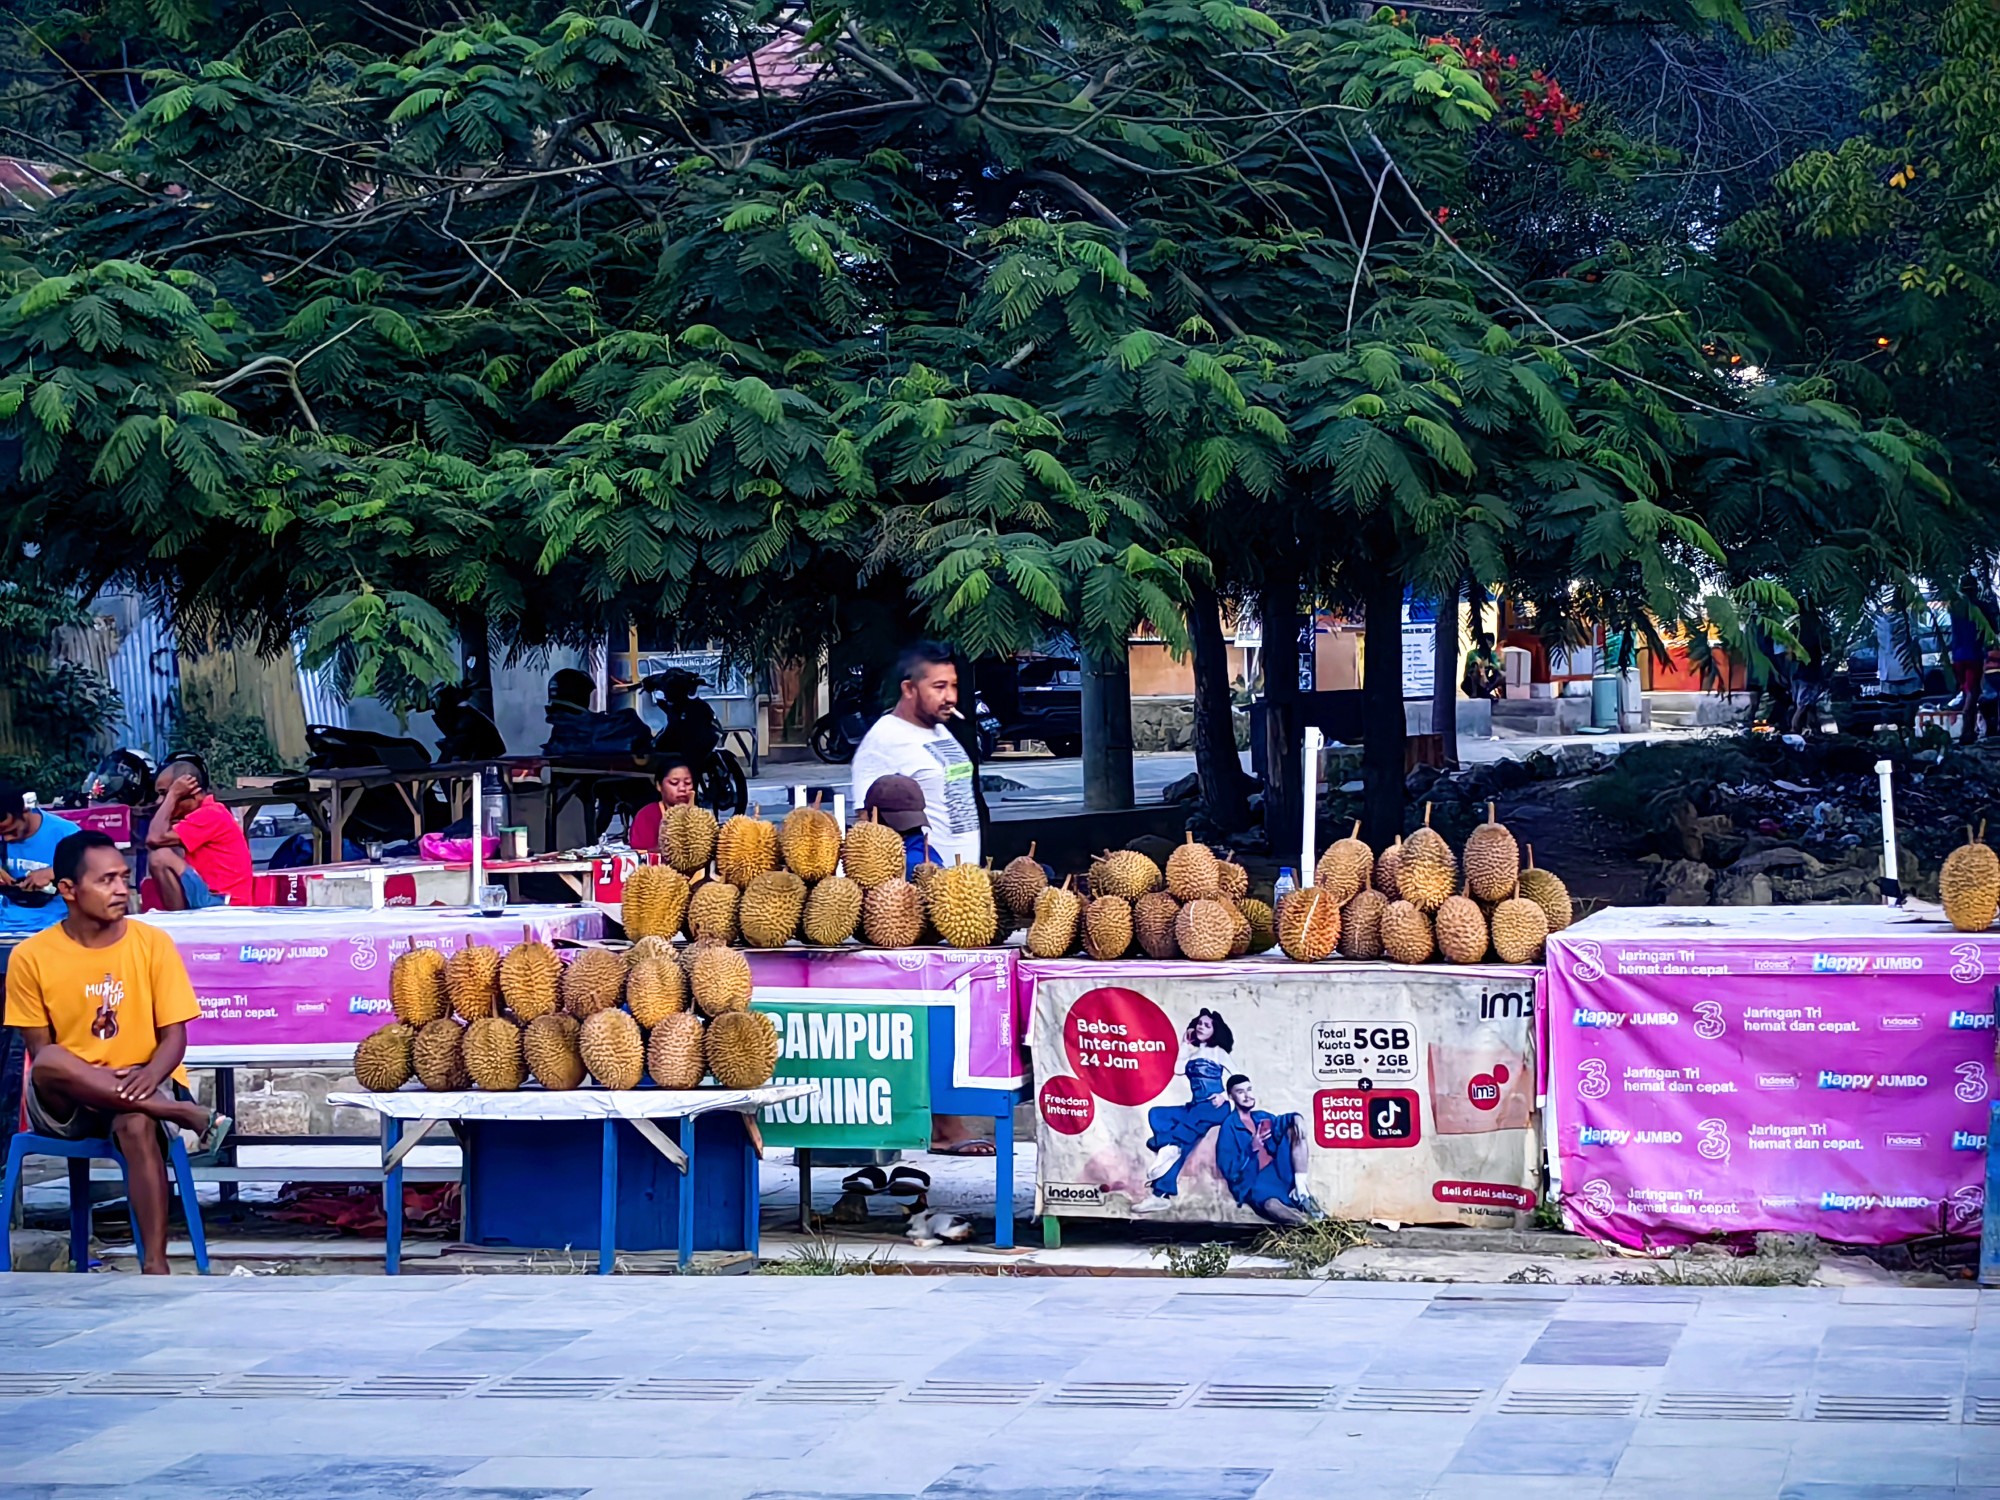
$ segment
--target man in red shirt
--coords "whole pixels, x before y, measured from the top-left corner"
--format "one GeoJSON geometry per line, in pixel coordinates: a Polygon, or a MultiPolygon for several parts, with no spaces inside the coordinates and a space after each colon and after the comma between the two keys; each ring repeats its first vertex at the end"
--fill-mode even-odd
{"type": "Polygon", "coordinates": [[[164,910],[190,910],[222,905],[249,905],[253,895],[253,864],[246,837],[231,813],[211,795],[206,767],[194,760],[175,760],[162,768],[156,785],[162,799],[147,831],[148,873],[155,881],[164,910]]]}

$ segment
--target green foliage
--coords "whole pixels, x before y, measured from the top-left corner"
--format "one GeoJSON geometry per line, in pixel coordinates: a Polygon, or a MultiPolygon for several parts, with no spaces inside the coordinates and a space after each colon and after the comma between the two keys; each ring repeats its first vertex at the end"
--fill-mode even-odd
{"type": "Polygon", "coordinates": [[[216,786],[233,786],[239,776],[265,776],[295,771],[299,768],[287,765],[273,744],[264,721],[247,715],[231,714],[218,719],[210,716],[201,706],[182,700],[174,704],[171,749],[192,751],[202,756],[216,786]]]}
{"type": "Polygon", "coordinates": [[[72,592],[52,584],[42,567],[23,560],[0,572],[0,726],[21,751],[0,759],[0,774],[49,796],[78,784],[95,761],[102,738],[123,712],[119,697],[102,674],[63,659],[56,650],[61,631],[87,627],[89,616],[72,592]]]}
{"type": "Polygon", "coordinates": [[[1226,1243],[1208,1242],[1192,1248],[1170,1243],[1155,1253],[1164,1256],[1167,1275],[1178,1278],[1210,1278],[1227,1274],[1233,1255],[1232,1247],[1226,1243]]]}

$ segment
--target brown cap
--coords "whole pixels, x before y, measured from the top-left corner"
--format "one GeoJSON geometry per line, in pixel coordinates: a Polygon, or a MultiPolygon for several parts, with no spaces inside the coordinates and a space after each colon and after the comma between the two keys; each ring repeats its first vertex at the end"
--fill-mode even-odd
{"type": "Polygon", "coordinates": [[[888,775],[877,778],[869,787],[863,803],[863,810],[875,809],[882,823],[904,834],[926,829],[925,798],[921,787],[913,778],[900,775],[888,775]]]}

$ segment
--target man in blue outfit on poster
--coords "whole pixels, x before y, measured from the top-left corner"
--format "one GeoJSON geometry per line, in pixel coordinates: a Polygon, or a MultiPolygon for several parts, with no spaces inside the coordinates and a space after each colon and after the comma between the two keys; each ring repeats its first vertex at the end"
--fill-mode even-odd
{"type": "Polygon", "coordinates": [[[1218,1129],[1216,1163],[1237,1202],[1273,1224],[1296,1225],[1308,1222],[1316,1215],[1313,1201],[1298,1187],[1298,1174],[1305,1168],[1308,1145],[1299,1114],[1274,1115],[1257,1109],[1252,1084],[1245,1074],[1231,1075],[1225,1087],[1232,1107],[1218,1129]]]}

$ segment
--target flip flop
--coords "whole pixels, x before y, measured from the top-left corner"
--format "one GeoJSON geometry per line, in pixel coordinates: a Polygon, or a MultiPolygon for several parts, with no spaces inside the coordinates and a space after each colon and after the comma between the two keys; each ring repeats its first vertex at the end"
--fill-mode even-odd
{"type": "Polygon", "coordinates": [[[844,1192],[868,1195],[881,1194],[887,1190],[888,1184],[881,1167],[871,1165],[856,1170],[844,1179],[842,1184],[844,1192]]]}
{"type": "Polygon", "coordinates": [[[891,1175],[884,1191],[892,1196],[922,1196],[932,1185],[930,1174],[913,1167],[905,1165],[897,1167],[891,1175]]]}
{"type": "Polygon", "coordinates": [[[933,1146],[932,1154],[954,1157],[981,1158],[990,1158],[996,1155],[995,1145],[991,1141],[973,1140],[946,1146],[933,1146]]]}
{"type": "Polygon", "coordinates": [[[191,1160],[212,1160],[233,1128],[233,1119],[228,1115],[212,1111],[209,1123],[201,1134],[191,1155],[191,1160]]]}

